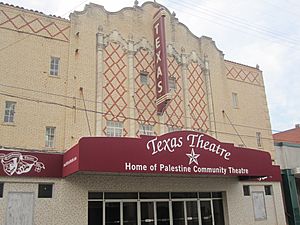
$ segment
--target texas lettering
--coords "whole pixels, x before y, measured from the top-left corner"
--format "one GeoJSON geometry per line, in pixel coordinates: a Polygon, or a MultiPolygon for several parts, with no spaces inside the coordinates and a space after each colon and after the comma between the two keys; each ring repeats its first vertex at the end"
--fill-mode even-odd
{"type": "Polygon", "coordinates": [[[183,143],[183,137],[176,137],[159,140],[158,139],[156,136],[155,138],[149,141],[148,142],[146,148],[147,146],[147,149],[152,151],[152,155],[154,155],[158,153],[163,151],[174,152],[176,148],[178,148],[182,147],[183,143]]]}

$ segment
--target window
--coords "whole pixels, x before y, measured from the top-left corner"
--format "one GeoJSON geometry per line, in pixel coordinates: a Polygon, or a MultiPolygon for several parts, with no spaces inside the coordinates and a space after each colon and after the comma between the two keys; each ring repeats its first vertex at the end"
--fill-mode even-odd
{"type": "Polygon", "coordinates": [[[122,122],[114,121],[107,121],[107,136],[114,137],[121,137],[123,134],[123,124],[122,122]]]}
{"type": "Polygon", "coordinates": [[[53,186],[53,184],[39,184],[38,189],[38,198],[52,198],[53,186]]]}
{"type": "Polygon", "coordinates": [[[170,133],[171,132],[180,131],[183,130],[179,127],[173,126],[168,126],[168,132],[170,133]]]}
{"type": "Polygon", "coordinates": [[[56,57],[51,57],[50,70],[50,75],[57,76],[59,71],[59,64],[60,58],[56,57]]]}
{"type": "Polygon", "coordinates": [[[136,192],[124,192],[126,193],[122,192],[107,192],[105,193],[104,194],[104,198],[107,199],[137,199],[138,197],[138,193],[136,192]]]}
{"type": "Polygon", "coordinates": [[[245,185],[244,184],[243,189],[244,196],[250,196],[250,186],[249,185],[245,185]]]}
{"type": "Polygon", "coordinates": [[[148,83],[148,72],[146,71],[141,71],[140,74],[140,81],[142,85],[147,85],[148,83]]]}
{"type": "Polygon", "coordinates": [[[171,198],[197,198],[197,193],[195,192],[175,192],[171,193],[171,198]]]}
{"type": "Polygon", "coordinates": [[[139,131],[140,134],[142,135],[146,135],[153,136],[154,134],[153,127],[152,125],[144,124],[140,124],[139,131]]]}
{"type": "Polygon", "coordinates": [[[3,197],[4,183],[0,183],[0,198],[4,198],[3,197]]]}
{"type": "Polygon", "coordinates": [[[265,186],[264,187],[265,191],[265,195],[272,195],[272,186],[271,185],[267,185],[265,186]]]}
{"type": "Polygon", "coordinates": [[[233,108],[238,108],[238,94],[236,93],[232,93],[232,102],[233,108]]]}
{"type": "Polygon", "coordinates": [[[54,147],[55,128],[56,129],[57,128],[53,127],[46,127],[46,131],[45,144],[46,147],[54,147]]]}
{"type": "Polygon", "coordinates": [[[5,109],[4,122],[9,123],[13,123],[14,121],[15,108],[16,102],[8,101],[6,101],[5,105],[5,109]]]}
{"type": "Polygon", "coordinates": [[[261,136],[261,132],[256,132],[256,137],[257,145],[258,147],[262,147],[261,136]]]}
{"type": "Polygon", "coordinates": [[[88,192],[88,199],[103,199],[103,193],[101,192],[88,192]]]}
{"type": "Polygon", "coordinates": [[[175,90],[176,90],[176,78],[174,77],[169,77],[169,89],[170,91],[175,90]]]}

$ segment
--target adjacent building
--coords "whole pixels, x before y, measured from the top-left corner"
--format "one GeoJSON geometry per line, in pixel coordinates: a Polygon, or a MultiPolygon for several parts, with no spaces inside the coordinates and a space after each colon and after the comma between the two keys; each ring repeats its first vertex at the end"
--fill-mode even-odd
{"type": "Polygon", "coordinates": [[[2,120],[0,127],[0,157],[2,166],[0,170],[0,223],[45,224],[162,225],[285,224],[285,219],[281,192],[279,167],[274,166],[275,154],[262,73],[258,66],[253,67],[226,60],[223,53],[211,38],[205,36],[197,37],[166,8],[155,2],[147,2],[140,6],[136,2],[133,7],[127,7],[117,12],[107,12],[103,6],[89,3],[83,11],[71,13],[69,20],[1,3],[0,8],[0,113],[2,120]]]}
{"type": "Polygon", "coordinates": [[[300,125],[296,123],[295,128],[274,134],[273,135],[274,140],[275,144],[276,156],[276,160],[277,164],[281,167],[283,182],[283,188],[285,199],[285,203],[287,214],[286,214],[288,223],[296,225],[300,223],[300,168],[300,125]]]}

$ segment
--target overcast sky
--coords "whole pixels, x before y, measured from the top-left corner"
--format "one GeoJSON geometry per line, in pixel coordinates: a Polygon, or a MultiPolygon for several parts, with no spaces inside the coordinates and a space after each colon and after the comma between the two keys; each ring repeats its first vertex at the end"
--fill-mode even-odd
{"type": "MultiPolygon", "coordinates": [[[[300,122],[300,77],[299,73],[300,61],[300,1],[296,0],[179,0],[157,0],[157,2],[167,7],[171,12],[174,11],[179,21],[185,24],[196,36],[209,36],[215,41],[217,46],[225,55],[225,59],[256,67],[257,63],[263,72],[264,79],[273,132],[281,131],[294,128],[295,124],[300,122]]],[[[82,10],[85,4],[91,2],[102,5],[109,11],[116,11],[128,6],[133,6],[135,0],[87,0],[12,0],[4,0],[3,2],[23,7],[29,9],[37,10],[45,13],[68,18],[68,15],[75,10],[82,10]]],[[[140,5],[146,1],[138,1],[140,5]]]]}

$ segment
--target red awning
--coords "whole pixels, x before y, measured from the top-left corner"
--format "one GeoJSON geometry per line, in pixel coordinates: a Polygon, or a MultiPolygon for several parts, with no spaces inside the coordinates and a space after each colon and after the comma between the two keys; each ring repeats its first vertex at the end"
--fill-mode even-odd
{"type": "Polygon", "coordinates": [[[239,177],[243,180],[250,179],[281,181],[279,166],[273,166],[270,154],[266,152],[252,149],[235,147],[233,144],[223,143],[205,134],[189,131],[180,131],[166,134],[161,136],[143,136],[139,138],[99,137],[86,137],[81,139],[78,144],[65,153],[63,159],[63,177],[80,171],[84,172],[119,173],[176,174],[203,175],[232,176],[239,177]]]}
{"type": "Polygon", "coordinates": [[[127,174],[133,173],[148,174],[178,174],[216,176],[231,176],[238,177],[242,180],[257,180],[280,181],[281,179],[279,166],[272,165],[272,161],[269,153],[262,151],[252,149],[235,147],[233,144],[223,143],[205,134],[189,131],[182,131],[165,134],[161,136],[142,136],[141,138],[95,137],[84,137],[74,146],[64,154],[58,154],[5,150],[0,150],[0,161],[2,165],[0,169],[0,176],[22,176],[45,177],[65,177],[78,172],[118,173],[127,174]]]}

